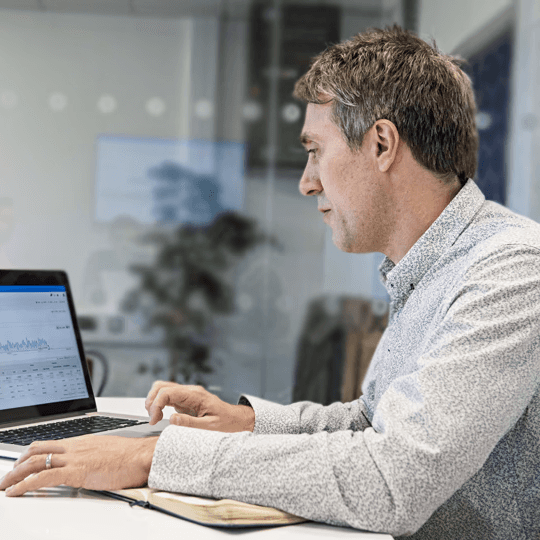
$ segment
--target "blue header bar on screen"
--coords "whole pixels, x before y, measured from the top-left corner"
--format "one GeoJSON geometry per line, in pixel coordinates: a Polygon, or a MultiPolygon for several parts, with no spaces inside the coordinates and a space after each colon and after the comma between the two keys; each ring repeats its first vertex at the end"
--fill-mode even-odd
{"type": "Polygon", "coordinates": [[[3,292],[65,292],[66,290],[65,286],[43,285],[11,285],[7,286],[0,286],[0,293],[3,292]]]}

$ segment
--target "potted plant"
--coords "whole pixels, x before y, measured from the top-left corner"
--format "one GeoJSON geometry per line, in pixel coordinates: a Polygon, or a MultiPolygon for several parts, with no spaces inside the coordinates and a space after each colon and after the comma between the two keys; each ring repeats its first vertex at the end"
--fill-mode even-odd
{"type": "Polygon", "coordinates": [[[260,230],[255,221],[232,211],[219,214],[210,225],[183,225],[174,230],[154,232],[144,237],[143,241],[157,245],[156,260],[150,265],[134,265],[130,269],[139,276],[139,286],[128,292],[122,304],[123,310],[130,313],[139,312],[145,319],[148,329],[158,327],[163,328],[164,344],[169,352],[169,381],[202,384],[202,375],[213,371],[209,363],[214,315],[231,313],[234,308],[234,269],[242,257],[258,245],[265,242],[276,243],[260,230]]]}

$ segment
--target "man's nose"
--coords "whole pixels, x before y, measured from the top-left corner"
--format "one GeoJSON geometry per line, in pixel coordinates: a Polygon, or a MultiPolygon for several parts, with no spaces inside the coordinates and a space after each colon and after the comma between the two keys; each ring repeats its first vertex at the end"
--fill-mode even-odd
{"type": "Polygon", "coordinates": [[[305,168],[299,183],[299,190],[303,196],[307,196],[316,195],[322,192],[323,188],[318,176],[310,167],[309,164],[305,168]]]}

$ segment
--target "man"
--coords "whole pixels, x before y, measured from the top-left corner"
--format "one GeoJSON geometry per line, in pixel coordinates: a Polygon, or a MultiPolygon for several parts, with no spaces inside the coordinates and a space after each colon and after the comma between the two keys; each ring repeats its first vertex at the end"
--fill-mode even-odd
{"type": "Polygon", "coordinates": [[[370,31],[324,51],[297,85],[294,93],[309,103],[301,139],[310,157],[299,186],[303,195],[314,195],[338,247],[349,252],[382,251],[387,257],[379,269],[391,299],[389,324],[375,353],[359,401],[325,407],[305,402],[282,406],[244,395],[238,405],[227,405],[201,388],[156,382],[146,404],[153,423],[161,418],[164,406],[173,405],[177,411],[161,438],[142,441],[92,437],[34,444],[0,485],[14,496],[39,487],[61,484],[112,489],[149,483],[152,487],[274,506],[307,518],[418,539],[532,539],[540,535],[540,454],[538,450],[540,439],[540,225],[486,200],[474,183],[477,144],[474,101],[470,83],[455,61],[409,33],[397,28],[370,31]],[[52,452],[52,469],[46,471],[46,456],[52,452]]]}

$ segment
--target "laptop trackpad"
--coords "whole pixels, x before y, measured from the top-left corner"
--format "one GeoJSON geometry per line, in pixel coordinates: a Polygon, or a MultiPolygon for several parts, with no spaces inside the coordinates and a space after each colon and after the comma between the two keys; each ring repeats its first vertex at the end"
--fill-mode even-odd
{"type": "MultiPolygon", "coordinates": [[[[111,434],[123,437],[134,438],[142,438],[159,436],[162,431],[139,431],[123,429],[111,434]]],[[[106,435],[106,433],[103,434],[106,435]]]]}

